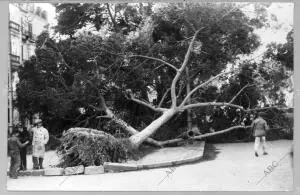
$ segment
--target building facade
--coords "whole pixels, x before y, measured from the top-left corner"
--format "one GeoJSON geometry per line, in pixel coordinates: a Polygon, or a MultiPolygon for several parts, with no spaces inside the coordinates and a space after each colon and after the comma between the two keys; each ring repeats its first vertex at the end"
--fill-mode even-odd
{"type": "Polygon", "coordinates": [[[8,113],[8,127],[11,132],[11,130],[13,125],[19,122],[19,115],[17,109],[13,107],[13,102],[16,98],[16,85],[19,81],[17,72],[18,68],[22,65],[24,61],[29,59],[31,56],[35,54],[35,45],[36,37],[43,31],[48,29],[49,25],[47,17],[47,11],[39,7],[32,3],[10,3],[9,6],[9,51],[8,86],[8,94],[9,98],[8,113]]]}

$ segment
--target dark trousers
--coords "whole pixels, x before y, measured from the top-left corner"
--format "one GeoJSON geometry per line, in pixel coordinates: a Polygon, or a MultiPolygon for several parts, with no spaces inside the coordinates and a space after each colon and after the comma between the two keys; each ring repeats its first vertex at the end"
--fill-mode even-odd
{"type": "Polygon", "coordinates": [[[27,151],[27,147],[24,147],[20,149],[20,157],[21,159],[20,170],[26,170],[27,168],[27,161],[26,157],[27,151]]]}
{"type": "Polygon", "coordinates": [[[20,155],[19,151],[17,152],[12,152],[11,154],[11,158],[10,167],[9,176],[13,178],[17,178],[18,174],[18,172],[17,172],[20,166],[20,155]]]}
{"type": "Polygon", "coordinates": [[[43,158],[39,157],[32,157],[33,159],[33,169],[44,169],[43,166],[43,158]]]}

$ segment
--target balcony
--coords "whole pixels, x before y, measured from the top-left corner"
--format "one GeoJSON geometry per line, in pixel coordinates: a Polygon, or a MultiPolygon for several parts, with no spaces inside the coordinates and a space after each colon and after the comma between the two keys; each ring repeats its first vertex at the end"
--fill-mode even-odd
{"type": "Polygon", "coordinates": [[[15,22],[11,21],[9,21],[9,28],[14,31],[19,32],[20,30],[20,25],[15,22]]]}
{"type": "Polygon", "coordinates": [[[35,43],[35,42],[37,38],[37,36],[35,34],[31,33],[29,33],[29,37],[28,38],[30,39],[28,39],[31,43],[35,43]]]}
{"type": "Polygon", "coordinates": [[[28,40],[29,38],[29,31],[24,29],[23,27],[22,30],[22,40],[28,40]]]}
{"type": "Polygon", "coordinates": [[[23,41],[32,40],[33,39],[33,35],[31,31],[23,29],[22,30],[22,39],[23,41]]]}
{"type": "Polygon", "coordinates": [[[15,54],[10,54],[10,58],[12,69],[13,69],[20,66],[20,56],[14,55],[15,54]]]}
{"type": "Polygon", "coordinates": [[[26,13],[29,12],[33,13],[34,11],[34,5],[30,3],[17,3],[17,5],[20,9],[22,11],[26,13]]]}

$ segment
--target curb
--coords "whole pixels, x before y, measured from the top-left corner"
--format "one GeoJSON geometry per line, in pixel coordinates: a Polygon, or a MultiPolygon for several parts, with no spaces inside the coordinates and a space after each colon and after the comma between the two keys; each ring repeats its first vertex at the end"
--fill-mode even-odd
{"type": "Polygon", "coordinates": [[[43,175],[48,176],[62,176],[64,173],[64,169],[62,168],[48,168],[46,169],[45,170],[45,174],[43,175]]]}
{"type": "MultiPolygon", "coordinates": [[[[54,168],[47,168],[43,170],[33,170],[21,171],[19,172],[19,176],[56,176],[73,175],[86,174],[84,175],[102,174],[106,172],[115,172],[134,171],[146,169],[160,168],[189,163],[194,162],[199,160],[203,157],[205,145],[205,143],[203,140],[203,144],[200,145],[200,147],[203,147],[203,151],[199,150],[201,154],[191,157],[180,160],[175,160],[175,161],[155,163],[143,164],[133,164],[104,162],[103,166],[91,166],[85,167],[82,165],[73,167],[59,168],[58,167],[54,168]]],[[[7,176],[8,174],[10,172],[7,172],[7,176]]]]}
{"type": "Polygon", "coordinates": [[[19,171],[18,176],[43,176],[45,172],[42,168],[41,170],[33,170],[19,171]]]}
{"type": "Polygon", "coordinates": [[[138,165],[138,166],[140,170],[145,169],[150,169],[164,167],[168,166],[172,166],[173,164],[173,162],[164,162],[160,163],[146,164],[138,165]]]}
{"type": "Polygon", "coordinates": [[[64,175],[75,175],[82,174],[84,173],[84,169],[85,169],[83,165],[79,165],[81,166],[68,167],[64,169],[64,175]]]}
{"type": "Polygon", "coordinates": [[[84,172],[85,175],[102,174],[104,173],[104,166],[87,166],[89,167],[85,167],[84,172]]]}
{"type": "Polygon", "coordinates": [[[133,171],[138,170],[138,166],[136,164],[132,164],[116,163],[104,162],[104,171],[107,172],[118,172],[129,171],[133,171]]]}

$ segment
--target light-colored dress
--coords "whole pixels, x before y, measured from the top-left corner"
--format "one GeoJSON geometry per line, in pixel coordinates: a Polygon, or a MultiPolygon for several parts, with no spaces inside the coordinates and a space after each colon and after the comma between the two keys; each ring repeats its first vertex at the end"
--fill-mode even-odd
{"type": "Polygon", "coordinates": [[[32,145],[32,155],[35,157],[43,158],[45,154],[45,146],[49,140],[49,135],[48,130],[43,127],[35,127],[33,128],[32,129],[33,136],[32,145]]]}

